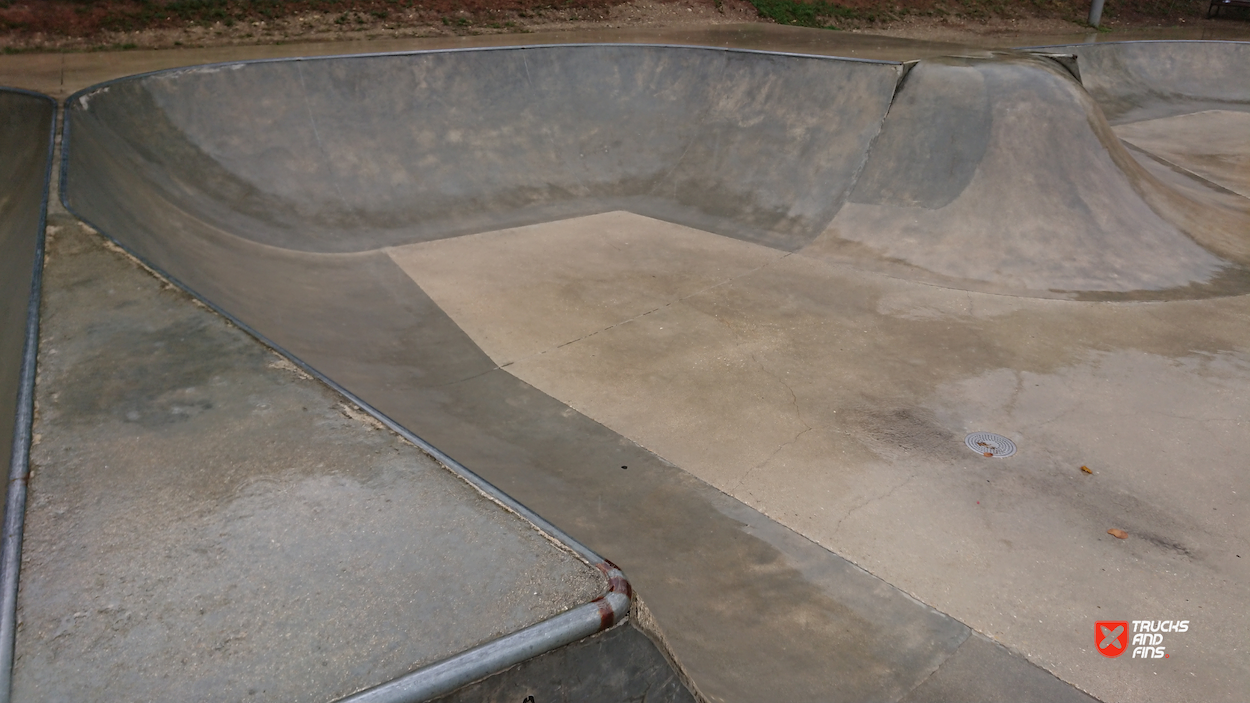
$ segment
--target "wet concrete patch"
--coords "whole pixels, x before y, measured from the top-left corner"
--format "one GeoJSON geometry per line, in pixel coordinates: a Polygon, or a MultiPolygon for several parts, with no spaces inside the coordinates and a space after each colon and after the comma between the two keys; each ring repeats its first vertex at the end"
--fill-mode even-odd
{"type": "MultiPolygon", "coordinates": [[[[1153,304],[1075,303],[974,294],[885,279],[798,255],[777,260],[640,316],[512,363],[504,369],[779,522],[989,635],[1029,653],[1035,661],[1103,696],[1116,697],[1107,681],[1086,674],[1083,624],[1091,613],[1158,607],[1231,609],[1245,596],[1235,552],[1247,537],[1230,519],[1245,489],[1234,458],[1250,453],[1241,431],[1247,424],[1245,298],[1153,304]],[[976,429],[999,432],[1019,443],[1018,455],[990,461],[966,450],[963,437],[976,429]],[[1115,525],[1141,536],[1123,543],[1105,534],[1115,525]],[[1099,468],[1092,479],[1078,469],[1085,463],[1099,468]],[[1113,602],[1101,597],[1110,588],[1121,595],[1113,602]]],[[[524,297],[494,289],[496,279],[473,273],[474,261],[491,259],[489,238],[460,251],[460,275],[439,285],[436,301],[455,311],[468,331],[502,340],[527,333],[524,297]],[[492,326],[474,318],[490,309],[492,326]]],[[[512,272],[514,286],[597,275],[566,246],[558,262],[512,272]]],[[[1163,675],[1153,683],[1178,693],[1196,684],[1216,695],[1223,663],[1163,675]]],[[[604,302],[592,296],[563,301],[564,318],[594,314],[604,302]]],[[[1209,622],[1208,642],[1232,643],[1238,630],[1209,622]]],[[[628,280],[630,255],[618,252],[618,280],[628,280]]],[[[698,264],[713,267],[717,254],[707,248],[698,264]]],[[[1196,643],[1215,662],[1221,646],[1196,643]]],[[[647,281],[645,265],[633,275],[647,281]]]]}

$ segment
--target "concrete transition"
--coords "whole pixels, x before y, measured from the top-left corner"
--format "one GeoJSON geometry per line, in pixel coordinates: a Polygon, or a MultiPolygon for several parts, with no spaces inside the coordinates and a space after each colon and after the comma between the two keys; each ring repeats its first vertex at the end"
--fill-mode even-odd
{"type": "Polygon", "coordinates": [[[1250,101],[1244,43],[1145,43],[978,54],[905,64],[705,48],[607,45],[534,47],[225,64],[149,74],[89,88],[68,101],[64,202],[73,212],[264,339],[295,355],[624,568],[649,607],[672,654],[705,699],[731,701],[996,700],[1234,700],[1250,688],[1245,651],[1247,576],[1244,464],[1250,383],[1250,232],[1244,132],[1250,101]],[[1101,658],[1088,640],[1095,620],[1190,619],[1203,636],[1176,640],[1168,662],[1101,658]],[[1012,459],[987,460],[962,445],[972,430],[1000,431],[1021,447],[1012,459]],[[1199,133],[1233,135],[1227,150],[1199,133]]]}

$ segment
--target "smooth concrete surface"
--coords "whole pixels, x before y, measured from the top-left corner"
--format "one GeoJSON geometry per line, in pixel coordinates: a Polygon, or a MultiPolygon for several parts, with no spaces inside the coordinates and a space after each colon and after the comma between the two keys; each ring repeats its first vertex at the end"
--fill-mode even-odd
{"type": "Polygon", "coordinates": [[[784,252],[625,212],[612,212],[583,218],[386,249],[386,253],[460,326],[499,367],[506,367],[648,315],[665,306],[719,286],[783,258],[784,252]],[[498,300],[517,301],[517,305],[497,305],[498,300]]]}
{"type": "MultiPolygon", "coordinates": [[[[322,701],[337,699],[590,601],[607,587],[601,574],[321,385],[230,324],[152,276],[65,215],[54,216],[46,275],[35,447],[22,569],[13,701],[265,700],[322,701]]],[[[599,664],[608,669],[621,662],[604,653],[599,664]]]]}
{"type": "Polygon", "coordinates": [[[996,293],[1069,296],[1079,293],[1159,292],[1209,284],[1234,267],[1197,243],[1182,228],[1160,216],[1136,183],[1148,177],[1099,118],[1097,105],[1057,62],[1039,58],[995,58],[920,61],[900,90],[846,206],[803,253],[830,261],[870,265],[901,277],[996,293]]]}
{"type": "Polygon", "coordinates": [[[609,630],[526,661],[510,669],[464,687],[453,694],[435,699],[439,703],[515,703],[519,701],[592,701],[608,703],[697,703],[695,699],[654,644],[630,620],[609,630]]]}
{"type": "Polygon", "coordinates": [[[1208,110],[1200,112],[1121,125],[1114,130],[1119,138],[1152,154],[1162,157],[1169,163],[1250,200],[1250,111],[1208,110]]]}
{"type": "MultiPolygon", "coordinates": [[[[1089,261],[1149,209],[1219,262],[1224,273],[1136,285],[1164,303],[1111,302],[1131,267],[1107,269],[1084,301],[1040,299],[1049,289],[1009,297],[971,290],[986,282],[963,272],[938,286],[880,272],[867,262],[917,266],[867,252],[851,266],[814,251],[825,229],[872,168],[887,111],[864,141],[866,117],[839,113],[840,130],[827,129],[803,110],[847,105],[823,93],[806,103],[789,90],[795,72],[868,94],[883,65],[784,58],[675,62],[665,67],[723,66],[699,114],[703,130],[627,112],[625,125],[660,125],[686,142],[672,172],[659,174],[644,148],[671,149],[670,132],[634,134],[613,125],[580,126],[577,157],[543,125],[567,125],[543,100],[587,105],[596,86],[627,87],[608,70],[582,86],[553,80],[569,68],[540,62],[512,104],[517,126],[449,102],[438,134],[384,143],[363,127],[322,137],[319,124],[345,122],[330,97],[354,111],[381,78],[352,82],[350,61],[311,75],[318,91],[295,90],[308,122],[248,123],[270,131],[217,131],[173,97],[195,96],[197,85],[247,89],[254,67],[191,71],[100,90],[73,104],[69,202],[79,213],[624,567],[650,607],[677,660],[711,700],[898,700],[903,698],[1082,699],[1079,688],[1106,700],[1238,700],[1250,684],[1244,656],[1247,524],[1244,513],[1248,310],[1236,275],[1246,237],[1233,207],[1217,237],[1199,238],[1211,191],[1155,170],[1149,155],[1118,150],[1103,114],[1116,107],[1096,91],[1091,102],[1047,62],[988,56],[986,72],[1017,72],[1080,107],[1097,140],[1068,159],[1021,160],[1020,191],[980,198],[987,218],[1002,206],[1050,192],[1106,156],[1131,178],[1092,209],[1083,199],[1058,201],[1102,224],[1101,236],[1055,258],[1089,261]],[[1169,639],[1169,660],[1104,659],[1089,644],[1094,620],[1190,619],[1192,636],[1169,639]],[[447,173],[449,145],[464,144],[463,172],[431,185],[411,176],[423,153],[397,171],[382,146],[434,144],[434,174],[447,173]],[[1011,460],[986,460],[961,445],[971,430],[1002,431],[1022,447],[1011,460]],[[405,192],[416,209],[463,203],[458,222],[396,221],[405,192]],[[466,186],[495,178],[495,200],[476,204],[466,186]],[[774,87],[781,102],[773,115],[749,97],[774,87]],[[270,137],[286,152],[262,159],[270,137]],[[663,242],[661,253],[623,245],[663,242]],[[811,179],[850,171],[848,182],[811,179]],[[632,192],[630,172],[652,187],[632,192]],[[557,320],[531,327],[544,310],[557,320]],[[294,153],[284,139],[316,150],[294,153]]],[[[975,184],[981,164],[1010,157],[957,133],[943,163],[975,184]]],[[[905,193],[928,218],[968,190],[923,183],[905,193]]],[[[446,100],[461,83],[432,81],[431,61],[418,68],[420,95],[446,100]]],[[[990,115],[990,131],[1029,116],[1025,103],[990,115]]],[[[1216,95],[1187,97],[1198,112],[1231,102],[1216,95]]],[[[884,107],[908,94],[910,78],[878,99],[884,107]]],[[[655,71],[658,87],[689,77],[655,71]]],[[[622,49],[593,49],[582,56],[624,56],[622,49]]]]}
{"type": "Polygon", "coordinates": [[[32,281],[45,186],[49,173],[51,128],[56,112],[55,103],[43,97],[0,89],[0,332],[0,460],[6,472],[13,447],[16,413],[32,281]]]}
{"type": "Polygon", "coordinates": [[[352,252],[617,209],[628,209],[791,251],[814,238],[838,209],[887,108],[902,67],[897,64],[769,55],[700,48],[598,46],[515,49],[231,65],[178,71],[115,84],[78,98],[73,128],[77,141],[71,159],[133,166],[125,145],[140,145],[146,178],[160,188],[151,195],[179,205],[196,221],[282,249],[327,253],[352,252]],[[206,109],[225,95],[235,96],[228,112],[206,109]],[[94,158],[95,150],[114,150],[115,156],[94,158]]]}
{"type": "MultiPolygon", "coordinates": [[[[639,242],[653,228],[674,242],[636,257],[620,246],[608,278],[616,289],[646,290],[652,285],[651,260],[667,260],[667,268],[724,269],[724,280],[689,295],[676,290],[644,312],[603,319],[603,296],[538,309],[559,310],[566,335],[516,360],[495,358],[510,373],[922,600],[1025,654],[1063,678],[1107,700],[1186,699],[1201,684],[1204,698],[1232,700],[1247,680],[1241,656],[1246,591],[1244,499],[1247,484],[1242,457],[1250,456],[1247,303],[1245,297],[1167,305],[1070,303],[967,293],[879,277],[827,265],[800,252],[734,275],[730,256],[683,242],[672,226],[636,219],[632,228],[639,242]],[[1181,640],[1170,669],[1156,668],[1142,681],[1143,661],[1109,670],[1088,643],[1091,615],[1162,610],[1185,613],[1205,635],[1181,640]],[[1022,450],[1010,460],[987,460],[962,446],[963,435],[979,429],[1006,433],[1022,450]],[[1124,543],[1104,533],[1116,525],[1134,536],[1124,543]]],[[[487,350],[534,338],[536,305],[598,282],[597,228],[585,221],[581,248],[561,236],[573,223],[415,245],[407,256],[391,253],[459,324],[487,350]],[[523,248],[544,266],[520,264],[506,275],[496,262],[523,248]]]]}
{"type": "Polygon", "coordinates": [[[1038,672],[1035,666],[1008,654],[1002,647],[983,636],[974,633],[941,669],[902,699],[901,703],[949,703],[956,700],[965,703],[996,703],[1007,700],[1017,703],[1048,703],[1069,698],[1070,692],[1058,679],[1050,678],[1038,685],[1038,672]],[[988,682],[994,682],[993,686],[984,686],[988,682]]]}
{"type": "Polygon", "coordinates": [[[1068,45],[1054,48],[1077,56],[1083,84],[1099,104],[1107,118],[1113,125],[1179,115],[1212,109],[1250,110],[1250,75],[1238,68],[1250,63],[1250,41],[1199,42],[1183,41],[1068,45]]]}

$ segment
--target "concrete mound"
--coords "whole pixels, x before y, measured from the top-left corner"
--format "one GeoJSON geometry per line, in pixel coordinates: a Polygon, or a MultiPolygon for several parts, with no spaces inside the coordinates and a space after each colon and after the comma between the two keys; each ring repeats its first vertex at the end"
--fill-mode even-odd
{"type": "Polygon", "coordinates": [[[810,256],[851,262],[952,287],[1025,295],[1165,294],[1180,289],[1187,296],[1229,275],[1230,264],[1201,246],[1152,207],[1149,175],[1129,156],[1081,85],[1058,62],[1040,57],[1006,55],[989,58],[953,58],[920,62],[905,79],[850,198],[823,235],[803,251],[810,256]]]}

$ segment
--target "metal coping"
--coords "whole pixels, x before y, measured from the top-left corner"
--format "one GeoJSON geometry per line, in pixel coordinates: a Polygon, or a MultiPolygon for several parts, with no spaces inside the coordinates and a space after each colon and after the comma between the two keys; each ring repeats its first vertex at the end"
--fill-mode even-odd
{"type": "Polygon", "coordinates": [[[33,262],[16,408],[3,526],[0,530],[0,703],[9,703],[16,632],[16,612],[29,461],[33,424],[34,392],[38,346],[40,305],[46,233],[47,209],[49,200],[57,124],[59,112],[57,102],[49,96],[30,90],[0,87],[0,91],[24,95],[48,101],[52,110],[45,161],[44,183],[33,262]]]}
{"type": "MultiPolygon", "coordinates": [[[[384,425],[425,452],[491,500],[519,516],[599,570],[607,579],[607,589],[593,600],[538,623],[421,668],[400,677],[340,699],[344,703],[416,703],[445,694],[531,658],[613,627],[628,615],[633,600],[632,588],[622,570],[542,517],[367,402],[132,249],[77,212],[68,200],[67,187],[71,137],[70,111],[79,97],[120,81],[186,70],[178,67],[123,77],[85,88],[66,98],[62,115],[61,163],[58,183],[61,203],[71,215],[88,225],[154,272],[201,302],[228,321],[374,417],[384,425]]],[[[300,57],[204,65],[209,66],[307,60],[300,57]]],[[[417,51],[392,54],[347,55],[319,59],[438,53],[417,51]]],[[[14,599],[9,613],[16,610],[16,583],[14,579],[14,599]]],[[[447,51],[480,51],[474,48],[447,51]]],[[[11,673],[11,647],[10,664],[4,670],[11,673]]],[[[8,703],[7,695],[0,703],[8,703]]],[[[47,193],[45,184],[45,214],[47,193]]]]}
{"type": "Polygon", "coordinates": [[[1073,43],[1033,46],[1015,47],[1016,50],[1024,50],[1107,46],[1141,44],[1250,44],[1250,41],[1240,40],[1220,40],[1168,39],[1146,39],[1141,40],[1130,40],[1086,43],[1082,42],[1073,43]]]}
{"type": "Polygon", "coordinates": [[[603,43],[581,42],[577,43],[566,43],[491,46],[485,47],[462,47],[391,52],[369,52],[365,53],[265,58],[215,62],[160,69],[110,79],[81,89],[65,99],[66,103],[118,83],[161,75],[237,66],[277,63],[400,57],[443,54],[569,48],[627,47],[646,48],[702,50],[731,53],[752,54],[882,65],[899,66],[906,62],[790,52],[785,52],[701,45],[650,43],[603,43]]]}

